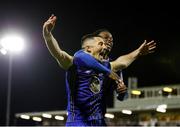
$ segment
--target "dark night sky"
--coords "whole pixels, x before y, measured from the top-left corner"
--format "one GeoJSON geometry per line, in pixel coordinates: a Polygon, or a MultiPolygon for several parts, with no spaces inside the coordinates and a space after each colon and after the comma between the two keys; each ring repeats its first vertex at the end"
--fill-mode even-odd
{"type": "MultiPolygon", "coordinates": [[[[54,32],[53,30],[54,35],[59,42],[62,48],[71,55],[80,48],[80,39],[83,35],[94,31],[100,28],[107,28],[112,32],[114,39],[114,46],[111,55],[114,58],[127,53],[137,48],[142,43],[144,39],[156,41],[158,46],[155,53],[141,58],[136,61],[128,68],[124,70],[124,78],[127,83],[127,77],[132,76],[138,77],[138,81],[139,86],[151,86],[180,83],[180,67],[178,66],[180,63],[179,59],[180,53],[180,35],[179,37],[180,19],[179,10],[176,3],[169,2],[167,3],[146,2],[142,3],[130,2],[115,2],[111,1],[107,2],[83,1],[85,2],[55,1],[18,1],[13,1],[7,0],[5,1],[0,1],[0,38],[4,34],[13,31],[18,32],[26,38],[26,44],[25,51],[21,54],[13,56],[12,90],[11,111],[13,116],[13,113],[55,110],[61,110],[66,108],[66,95],[64,79],[65,70],[63,71],[49,53],[44,43],[42,36],[42,26],[44,21],[53,13],[58,17],[57,23],[54,32]]],[[[6,99],[8,68],[8,56],[0,55],[0,125],[3,125],[5,121],[6,99]]]]}

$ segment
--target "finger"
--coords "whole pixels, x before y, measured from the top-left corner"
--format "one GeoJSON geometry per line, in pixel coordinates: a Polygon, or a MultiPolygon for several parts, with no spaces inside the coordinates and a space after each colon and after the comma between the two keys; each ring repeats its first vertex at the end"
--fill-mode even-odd
{"type": "Polygon", "coordinates": [[[115,81],[117,85],[121,83],[122,81],[123,80],[119,79],[115,81]]]}
{"type": "Polygon", "coordinates": [[[52,19],[52,15],[51,15],[48,20],[51,20],[52,19]]]}
{"type": "Polygon", "coordinates": [[[150,45],[148,45],[148,48],[155,47],[156,45],[156,43],[150,45]]]}
{"type": "Polygon", "coordinates": [[[54,24],[57,19],[57,17],[55,16],[53,16],[52,21],[54,24]]]}
{"type": "Polygon", "coordinates": [[[50,18],[51,20],[54,16],[54,14],[51,14],[50,18]]]}
{"type": "Polygon", "coordinates": [[[144,41],[140,46],[139,48],[141,48],[145,46],[147,42],[145,39],[144,41]]]}
{"type": "Polygon", "coordinates": [[[156,51],[154,50],[150,51],[147,53],[154,53],[156,51]]]}
{"type": "Polygon", "coordinates": [[[125,85],[121,83],[119,83],[117,87],[120,88],[124,87],[125,85]]]}
{"type": "Polygon", "coordinates": [[[150,42],[146,45],[149,46],[153,46],[157,44],[154,42],[150,42]]]}
{"type": "Polygon", "coordinates": [[[148,46],[150,48],[156,46],[156,43],[152,44],[148,46]]]}
{"type": "Polygon", "coordinates": [[[121,87],[118,87],[117,90],[120,91],[128,88],[125,86],[121,87]]]}
{"type": "Polygon", "coordinates": [[[57,17],[53,15],[55,14],[52,14],[47,21],[51,22],[54,18],[55,17],[57,17]]]}
{"type": "Polygon", "coordinates": [[[123,93],[127,92],[126,88],[125,90],[117,91],[119,93],[123,93]]]}
{"type": "Polygon", "coordinates": [[[126,91],[128,89],[121,89],[117,91],[121,92],[122,91],[126,91]]]}
{"type": "Polygon", "coordinates": [[[147,39],[146,41],[145,39],[143,43],[147,43],[147,39]]]}
{"type": "Polygon", "coordinates": [[[119,81],[119,82],[123,82],[120,78],[119,81]]]}
{"type": "Polygon", "coordinates": [[[128,90],[125,88],[122,89],[119,89],[116,91],[120,91],[118,92],[128,90]]]}
{"type": "Polygon", "coordinates": [[[123,82],[121,81],[117,84],[120,86],[124,85],[123,84],[123,82]]]}
{"type": "Polygon", "coordinates": [[[152,41],[148,42],[147,45],[150,45],[155,43],[153,39],[152,41]]]}
{"type": "Polygon", "coordinates": [[[123,84],[119,84],[117,88],[119,89],[121,88],[125,88],[127,87],[123,84]]]}
{"type": "Polygon", "coordinates": [[[141,46],[144,46],[147,42],[145,39],[143,43],[141,46]]]}
{"type": "Polygon", "coordinates": [[[118,86],[119,82],[120,81],[115,80],[117,81],[115,81],[118,86]]]}
{"type": "Polygon", "coordinates": [[[52,19],[49,19],[45,22],[50,23],[52,22],[52,19]]]}
{"type": "Polygon", "coordinates": [[[151,47],[149,47],[148,50],[150,51],[155,49],[157,47],[155,46],[151,47]]]}
{"type": "Polygon", "coordinates": [[[126,90],[127,90],[127,87],[123,87],[118,89],[119,91],[126,90]]]}

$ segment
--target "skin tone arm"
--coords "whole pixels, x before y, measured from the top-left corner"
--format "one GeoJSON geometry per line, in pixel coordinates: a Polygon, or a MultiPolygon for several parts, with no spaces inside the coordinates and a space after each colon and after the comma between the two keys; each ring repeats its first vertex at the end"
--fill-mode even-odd
{"type": "Polygon", "coordinates": [[[110,63],[111,65],[112,70],[115,72],[116,72],[123,69],[128,67],[131,63],[141,56],[146,55],[150,53],[153,53],[154,52],[156,47],[156,43],[153,41],[147,42],[146,39],[142,45],[141,43],[141,46],[137,49],[126,55],[121,56],[114,61],[113,61],[110,63]]]}
{"type": "Polygon", "coordinates": [[[56,16],[52,15],[51,16],[44,24],[43,27],[43,37],[45,41],[45,43],[48,49],[52,56],[56,59],[60,66],[61,67],[66,70],[72,65],[73,57],[64,51],[59,47],[58,43],[51,33],[54,28],[57,18],[56,16]]]}

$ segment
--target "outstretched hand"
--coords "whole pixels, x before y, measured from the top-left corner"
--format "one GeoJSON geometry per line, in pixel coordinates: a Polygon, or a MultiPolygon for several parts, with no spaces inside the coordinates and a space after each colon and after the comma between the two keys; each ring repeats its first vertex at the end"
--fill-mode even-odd
{"type": "Polygon", "coordinates": [[[153,41],[155,40],[153,40],[149,42],[147,42],[146,39],[142,45],[141,43],[141,46],[137,49],[139,50],[139,54],[140,56],[150,54],[148,53],[153,53],[154,52],[156,47],[156,43],[153,41]]]}
{"type": "Polygon", "coordinates": [[[43,31],[45,35],[49,34],[53,29],[55,25],[57,18],[57,17],[52,14],[49,18],[44,24],[43,27],[43,31]]]}

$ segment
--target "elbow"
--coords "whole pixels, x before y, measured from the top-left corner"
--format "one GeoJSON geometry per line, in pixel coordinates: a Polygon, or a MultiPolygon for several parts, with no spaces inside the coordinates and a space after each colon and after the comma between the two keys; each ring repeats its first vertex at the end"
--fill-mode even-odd
{"type": "Polygon", "coordinates": [[[123,69],[124,69],[128,67],[128,64],[124,63],[121,65],[122,70],[123,69]]]}

